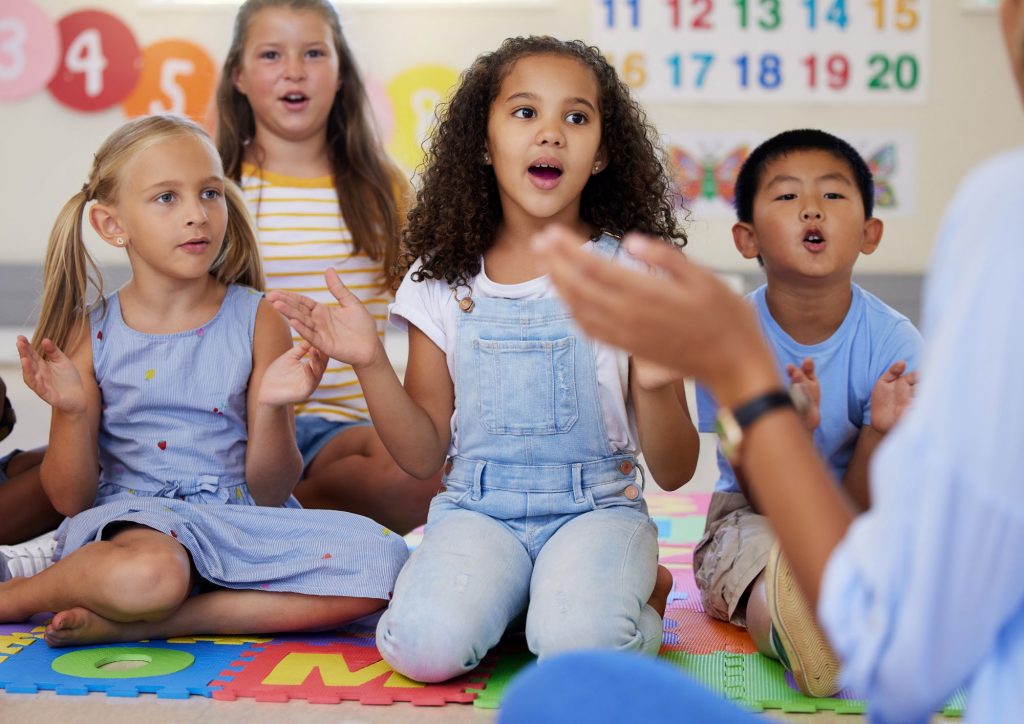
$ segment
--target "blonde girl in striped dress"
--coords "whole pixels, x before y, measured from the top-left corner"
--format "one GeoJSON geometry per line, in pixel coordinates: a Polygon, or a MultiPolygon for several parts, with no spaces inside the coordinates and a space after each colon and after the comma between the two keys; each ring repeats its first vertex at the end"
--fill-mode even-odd
{"type": "MultiPolygon", "coordinates": [[[[383,339],[388,304],[393,300],[394,276],[407,182],[384,154],[370,122],[366,92],[334,7],[326,0],[247,0],[239,10],[218,93],[218,145],[228,176],[239,182],[256,222],[268,288],[301,293],[324,303],[336,304],[324,282],[324,271],[332,267],[372,314],[383,339]]],[[[404,473],[391,458],[371,424],[366,399],[351,366],[331,360],[320,387],[297,407],[297,435],[305,469],[295,494],[304,506],[347,510],[371,517],[402,533],[424,523],[429,502],[439,487],[439,476],[423,482],[404,473]]]]}
{"type": "Polygon", "coordinates": [[[178,117],[154,116],[130,121],[112,134],[97,151],[89,179],[63,208],[52,230],[45,264],[42,312],[34,341],[17,340],[25,381],[52,409],[50,443],[41,466],[41,483],[55,508],[69,517],[57,531],[56,564],[35,575],[0,583],[0,622],[19,622],[43,610],[57,612],[45,632],[51,646],[192,635],[246,633],[330,628],[384,607],[408,552],[402,539],[369,518],[339,511],[299,509],[290,495],[301,473],[301,458],[294,439],[292,405],[315,389],[327,360],[306,346],[292,346],[286,323],[263,298],[261,265],[254,232],[238,188],[225,177],[213,142],[199,126],[178,117]],[[133,274],[125,285],[105,298],[81,232],[83,213],[104,242],[125,252],[133,274]],[[96,302],[88,299],[89,281],[100,291],[96,302]]]}

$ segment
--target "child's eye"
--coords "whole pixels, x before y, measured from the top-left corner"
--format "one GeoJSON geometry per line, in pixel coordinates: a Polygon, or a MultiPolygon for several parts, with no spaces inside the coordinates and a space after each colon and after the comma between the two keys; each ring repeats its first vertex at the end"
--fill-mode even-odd
{"type": "Polygon", "coordinates": [[[270,60],[275,60],[279,57],[279,53],[275,50],[264,50],[259,55],[260,58],[270,60]]]}
{"type": "Polygon", "coordinates": [[[536,117],[536,113],[533,108],[526,107],[522,107],[524,108],[519,108],[513,111],[512,115],[519,118],[530,119],[536,117]]]}
{"type": "Polygon", "coordinates": [[[776,200],[787,201],[796,199],[796,194],[792,193],[787,193],[781,195],[776,198],[776,200]]]}
{"type": "Polygon", "coordinates": [[[320,49],[311,49],[306,52],[309,57],[317,58],[326,56],[325,50],[320,49]]]}
{"type": "Polygon", "coordinates": [[[201,198],[205,200],[215,200],[219,199],[221,195],[221,191],[217,189],[212,188],[206,189],[201,192],[201,198]]]}
{"type": "Polygon", "coordinates": [[[831,200],[841,199],[845,197],[841,194],[836,192],[829,192],[824,194],[824,198],[831,200]]]}
{"type": "Polygon", "coordinates": [[[175,194],[172,192],[166,192],[156,197],[156,201],[163,204],[167,203],[171,203],[175,198],[175,194]]]}
{"type": "Polygon", "coordinates": [[[566,121],[574,125],[580,125],[585,124],[588,120],[587,116],[582,112],[575,111],[577,112],[571,112],[566,115],[566,121]]]}

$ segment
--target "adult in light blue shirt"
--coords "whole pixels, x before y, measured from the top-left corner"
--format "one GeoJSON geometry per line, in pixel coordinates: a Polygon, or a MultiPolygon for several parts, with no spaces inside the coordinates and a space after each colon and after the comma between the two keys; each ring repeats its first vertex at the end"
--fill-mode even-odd
{"type": "Polygon", "coordinates": [[[828,559],[819,596],[818,615],[843,664],[843,681],[868,696],[880,720],[907,721],[922,719],[958,686],[968,686],[968,720],[987,723],[1020,721],[1024,706],[1024,447],[1019,443],[1024,431],[1024,334],[1024,287],[1019,280],[1024,264],[1024,149],[1016,149],[985,163],[966,180],[949,210],[937,243],[936,260],[924,292],[925,373],[910,411],[876,453],[871,469],[873,508],[853,522],[828,559]]]}
{"type": "MultiPolygon", "coordinates": [[[[909,413],[876,452],[871,469],[872,509],[857,517],[818,459],[794,410],[774,406],[746,426],[739,457],[751,495],[771,520],[796,576],[843,662],[843,681],[867,697],[874,722],[924,722],[959,685],[967,688],[967,721],[991,724],[1020,721],[1024,707],[1024,481],[1024,373],[1024,287],[1019,280],[1024,264],[1024,148],[1007,152],[979,167],[963,184],[944,221],[925,292],[923,376],[909,413]]],[[[758,339],[758,322],[746,302],[732,294],[711,274],[656,243],[627,242],[630,252],[666,272],[661,278],[626,273],[582,254],[568,232],[551,232],[537,241],[552,280],[586,332],[657,362],[674,365],[705,383],[722,404],[734,409],[781,386],[770,349],[758,339]]],[[[1002,0],[1002,25],[1018,90],[1024,98],[1024,0],[1002,0]]],[[[619,659],[618,691],[592,699],[599,715],[590,721],[613,721],[631,709],[625,690],[646,698],[659,694],[629,681],[629,659],[619,659]]],[[[538,692],[521,687],[516,696],[543,700],[538,692]]],[[[571,676],[587,677],[587,667],[577,661],[571,676]]],[[[566,675],[560,692],[572,688],[566,675]]],[[[691,694],[698,708],[703,695],[691,694]]]]}

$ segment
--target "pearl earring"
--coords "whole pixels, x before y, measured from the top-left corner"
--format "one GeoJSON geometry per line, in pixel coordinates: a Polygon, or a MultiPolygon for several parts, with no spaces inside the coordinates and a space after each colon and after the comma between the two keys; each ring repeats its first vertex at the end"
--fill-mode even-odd
{"type": "Polygon", "coordinates": [[[125,241],[123,237],[117,237],[116,240],[117,245],[122,247],[125,245],[125,241]]]}
{"type": "Polygon", "coordinates": [[[488,151],[485,150],[483,154],[483,163],[486,165],[491,165],[491,158],[488,151]]]}
{"type": "Polygon", "coordinates": [[[600,162],[596,162],[593,167],[593,169],[592,174],[596,174],[601,170],[601,166],[600,162]]]}

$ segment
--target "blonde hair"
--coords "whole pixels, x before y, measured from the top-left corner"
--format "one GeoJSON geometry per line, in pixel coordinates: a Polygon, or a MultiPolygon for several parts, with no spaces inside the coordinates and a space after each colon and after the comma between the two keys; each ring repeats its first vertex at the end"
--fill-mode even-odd
{"type": "MultiPolygon", "coordinates": [[[[43,292],[40,315],[33,342],[38,350],[43,339],[49,339],[64,350],[69,342],[77,342],[77,333],[84,318],[98,306],[105,306],[102,278],[98,266],[84,243],[82,221],[86,206],[93,201],[105,204],[116,204],[121,171],[128,161],[154,144],[173,138],[195,138],[215,151],[213,142],[202,128],[193,122],[177,116],[155,115],[129,121],[112,133],[96,152],[88,180],[62,207],[50,233],[43,273],[43,292]],[[88,295],[90,285],[96,290],[96,297],[90,302],[88,295]]],[[[210,268],[210,274],[224,284],[243,284],[262,291],[265,286],[256,233],[241,191],[233,181],[226,180],[227,227],[221,252],[210,268]]]]}
{"type": "MultiPolygon", "coordinates": [[[[228,177],[240,182],[246,146],[255,139],[255,120],[249,100],[235,86],[235,77],[242,67],[244,48],[252,18],[260,11],[270,8],[286,8],[297,12],[314,11],[330,29],[343,81],[335,96],[327,121],[327,147],[335,191],[341,213],[351,233],[354,247],[382,265],[382,284],[390,287],[401,278],[395,276],[404,210],[405,178],[383,151],[371,121],[368,95],[354,56],[344,36],[337,11],[328,0],[246,0],[237,11],[231,44],[224,62],[216,95],[217,109],[217,145],[228,177]]],[[[258,167],[263,161],[256,157],[258,167]]]]}

